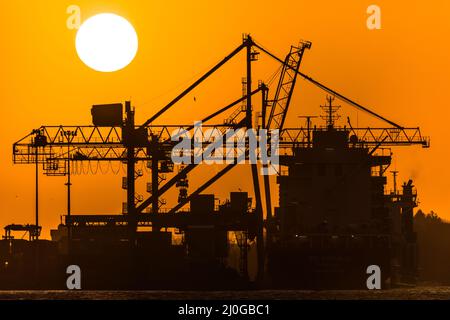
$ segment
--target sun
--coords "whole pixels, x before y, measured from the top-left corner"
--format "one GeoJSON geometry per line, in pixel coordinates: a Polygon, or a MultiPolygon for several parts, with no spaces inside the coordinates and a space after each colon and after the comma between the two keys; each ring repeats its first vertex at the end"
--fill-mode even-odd
{"type": "Polygon", "coordinates": [[[88,66],[96,71],[105,72],[113,72],[124,68],[132,62],[138,50],[138,38],[135,30],[131,24],[124,18],[115,14],[107,13],[102,13],[91,17],[84,22],[80,27],[76,36],[76,50],[80,59],[88,66]]]}

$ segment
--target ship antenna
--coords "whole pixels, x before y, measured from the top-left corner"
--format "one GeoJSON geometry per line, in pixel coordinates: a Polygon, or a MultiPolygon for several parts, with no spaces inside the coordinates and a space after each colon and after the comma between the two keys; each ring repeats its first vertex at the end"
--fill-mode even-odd
{"type": "Polygon", "coordinates": [[[329,95],[326,96],[327,103],[328,104],[324,105],[319,106],[326,112],[326,116],[321,116],[321,118],[325,120],[328,129],[332,129],[334,127],[335,121],[339,119],[340,117],[341,116],[337,114],[337,111],[342,107],[339,105],[333,105],[333,100],[334,102],[335,98],[336,97],[329,95]]]}

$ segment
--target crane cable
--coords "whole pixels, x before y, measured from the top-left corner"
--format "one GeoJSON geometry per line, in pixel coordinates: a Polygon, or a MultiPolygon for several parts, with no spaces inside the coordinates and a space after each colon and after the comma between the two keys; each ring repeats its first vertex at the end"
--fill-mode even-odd
{"type": "Polygon", "coordinates": [[[317,86],[323,90],[329,93],[345,102],[378,118],[399,129],[405,129],[401,126],[372,111],[371,110],[348,98],[326,86],[322,84],[305,74],[301,72],[296,70],[287,64],[282,60],[260,45],[253,40],[254,45],[259,49],[271,57],[287,67],[294,71],[303,78],[317,86]]]}

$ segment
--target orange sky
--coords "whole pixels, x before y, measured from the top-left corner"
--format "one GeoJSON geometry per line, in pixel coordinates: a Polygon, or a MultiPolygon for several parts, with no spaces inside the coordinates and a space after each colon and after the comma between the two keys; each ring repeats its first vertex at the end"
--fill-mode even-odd
{"type": "MultiPolygon", "coordinates": [[[[448,101],[450,62],[448,57],[450,28],[450,4],[447,0],[419,1],[356,0],[341,2],[329,0],[262,1],[110,1],[85,0],[61,1],[43,0],[39,1],[20,0],[0,2],[1,76],[2,125],[0,139],[0,226],[10,223],[33,223],[34,191],[33,166],[12,165],[11,145],[39,125],[91,124],[90,105],[98,103],[122,102],[130,98],[137,110],[137,122],[143,122],[202,73],[240,44],[242,33],[251,33],[255,39],[280,56],[284,56],[291,45],[304,38],[313,42],[312,48],[304,57],[302,70],[323,83],[394,121],[405,126],[420,126],[423,134],[432,136],[432,146],[429,150],[416,147],[394,149],[394,168],[400,170],[401,181],[413,177],[418,188],[421,209],[435,211],[444,218],[450,219],[449,187],[450,175],[446,165],[450,152],[446,145],[448,120],[450,116],[448,101]],[[113,12],[125,17],[134,25],[139,37],[139,50],[135,59],[127,68],[115,73],[99,73],[88,68],[77,57],[74,44],[76,31],[66,29],[66,7],[77,4],[82,9],[82,20],[101,12],[113,12]],[[369,31],[366,27],[366,8],[372,4],[380,5],[382,12],[382,30],[369,31]]],[[[239,57],[160,120],[175,123],[191,123],[240,96],[244,56],[239,57]]],[[[73,213],[119,213],[125,197],[119,175],[73,176],[73,213]]],[[[41,188],[41,221],[45,228],[44,235],[48,236],[48,230],[56,225],[66,208],[64,178],[43,177],[41,188]]],[[[325,94],[304,81],[299,81],[290,110],[288,125],[300,124],[297,115],[317,113],[325,94]]],[[[222,185],[212,189],[223,199],[228,192],[240,188],[251,191],[250,180],[240,178],[241,169],[229,174],[222,185]]],[[[278,66],[267,57],[262,57],[255,65],[254,79],[267,80],[278,66]]],[[[382,124],[346,106],[343,111],[358,119],[360,126],[382,124]]]]}

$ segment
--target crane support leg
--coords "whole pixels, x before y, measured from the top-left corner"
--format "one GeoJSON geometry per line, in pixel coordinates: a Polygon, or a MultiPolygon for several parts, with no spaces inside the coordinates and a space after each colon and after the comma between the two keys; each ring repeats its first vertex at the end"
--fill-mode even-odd
{"type": "MultiPolygon", "coordinates": [[[[270,224],[272,219],[272,206],[271,201],[270,182],[268,172],[265,172],[263,179],[264,181],[265,200],[266,204],[266,219],[267,223],[266,228],[266,246],[270,246],[271,238],[271,228],[270,224]]],[[[267,99],[268,89],[264,84],[262,87],[262,125],[263,129],[267,129],[266,124],[266,119],[265,119],[267,107],[267,99]]],[[[263,167],[268,168],[268,164],[263,162],[263,167]]]]}
{"type": "MultiPolygon", "coordinates": [[[[257,226],[257,263],[258,267],[256,280],[258,284],[263,280],[265,260],[265,255],[263,233],[263,216],[261,196],[259,181],[257,163],[251,163],[251,170],[256,204],[257,226]]],[[[247,81],[247,100],[246,113],[247,129],[252,129],[252,100],[251,102],[252,94],[252,71],[251,67],[252,57],[252,50],[253,42],[248,34],[248,36],[246,50],[247,81]]]]}
{"type": "Polygon", "coordinates": [[[125,105],[126,111],[126,125],[124,129],[125,133],[127,136],[127,212],[129,220],[128,224],[129,228],[129,237],[131,246],[135,245],[137,226],[135,199],[135,161],[133,141],[132,137],[134,129],[134,112],[131,108],[131,104],[128,100],[125,105]]]}

